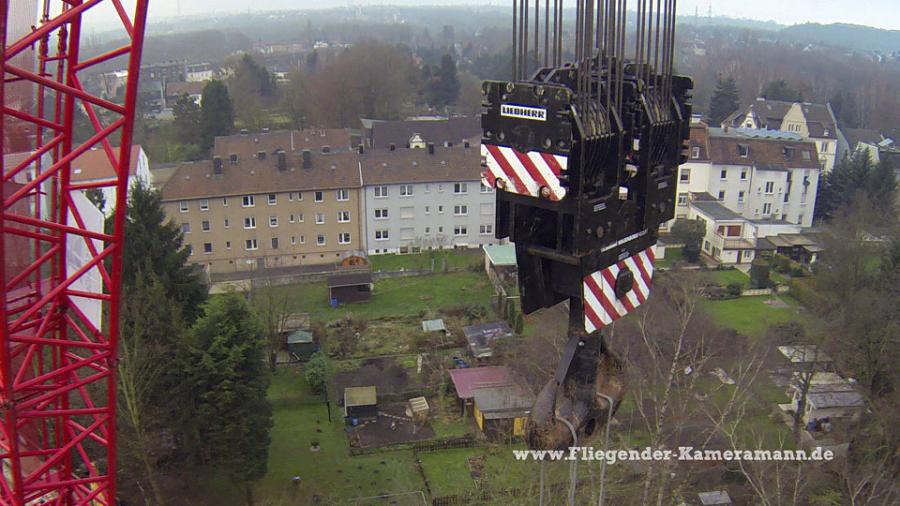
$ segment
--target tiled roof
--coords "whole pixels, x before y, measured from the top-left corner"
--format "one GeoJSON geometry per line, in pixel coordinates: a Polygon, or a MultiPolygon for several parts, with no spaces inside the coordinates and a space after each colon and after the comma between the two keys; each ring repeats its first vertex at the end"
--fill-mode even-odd
{"type": "Polygon", "coordinates": [[[856,147],[860,143],[867,143],[876,145],[884,139],[878,131],[869,129],[858,129],[842,128],[842,132],[843,132],[851,149],[856,147]]]}
{"type": "Polygon", "coordinates": [[[807,141],[795,141],[770,138],[743,137],[734,135],[730,132],[726,133],[717,129],[710,129],[709,137],[710,157],[713,163],[736,165],[754,165],[772,170],[779,168],[820,168],[815,144],[807,141]],[[746,156],[742,156],[742,152],[746,152],[746,156]]]}
{"type": "MultiPolygon", "coordinates": [[[[444,182],[481,180],[480,152],[477,147],[454,146],[449,148],[435,146],[433,154],[429,154],[428,149],[417,149],[399,148],[393,151],[385,150],[369,151],[360,156],[364,185],[381,184],[394,184],[412,182],[444,182]]],[[[478,191],[476,187],[468,191],[478,191]]]]}
{"type": "MultiPolygon", "coordinates": [[[[398,148],[405,147],[414,134],[419,134],[424,141],[441,145],[445,142],[460,143],[465,139],[480,138],[482,131],[479,117],[457,117],[444,120],[417,120],[371,121],[371,147],[378,149],[387,149],[392,142],[398,148]]],[[[364,120],[363,125],[368,124],[364,120]]]]}
{"type": "Polygon", "coordinates": [[[342,129],[307,129],[302,131],[292,130],[278,130],[216,137],[214,142],[213,155],[226,158],[235,153],[241,158],[247,158],[255,155],[260,151],[265,151],[270,154],[279,149],[289,152],[297,152],[307,149],[316,152],[321,152],[322,147],[328,146],[332,152],[348,151],[350,147],[350,134],[348,130],[342,129]]]}
{"type": "Polygon", "coordinates": [[[162,189],[162,200],[174,200],[281,192],[294,190],[303,191],[360,187],[359,168],[356,152],[323,154],[313,153],[311,157],[311,168],[303,168],[301,154],[287,154],[287,170],[278,171],[276,156],[268,156],[263,160],[251,157],[240,159],[238,165],[232,165],[227,159],[223,159],[223,170],[221,175],[214,175],[212,160],[181,164],[162,189]]]}
{"type": "MultiPolygon", "coordinates": [[[[71,176],[72,180],[79,182],[111,179],[116,176],[116,172],[105,152],[101,147],[88,150],[73,160],[71,165],[72,169],[71,176]]],[[[132,147],[130,158],[129,175],[135,175],[141,148],[138,144],[132,147]]],[[[118,156],[118,148],[113,148],[115,155],[118,156]]]]}

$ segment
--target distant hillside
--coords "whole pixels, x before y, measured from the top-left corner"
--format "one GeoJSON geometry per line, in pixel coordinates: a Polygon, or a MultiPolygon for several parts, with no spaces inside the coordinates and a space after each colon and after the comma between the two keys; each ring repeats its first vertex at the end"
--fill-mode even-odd
{"type": "Polygon", "coordinates": [[[885,30],[866,26],[847,24],[834,24],[824,25],[816,23],[809,23],[787,27],[782,30],[782,34],[807,42],[833,46],[841,46],[863,50],[874,50],[886,52],[900,51],[900,30],[885,30]]]}
{"type": "MultiPolygon", "coordinates": [[[[244,34],[230,29],[224,30],[204,30],[184,33],[162,34],[151,35],[146,38],[143,55],[143,63],[148,64],[176,60],[184,60],[192,62],[218,61],[238,51],[249,51],[252,47],[252,41],[244,34]]],[[[115,40],[85,49],[89,56],[110,50],[121,45],[123,40],[115,40]]],[[[100,70],[112,70],[121,65],[121,60],[116,63],[102,66],[100,70]]]]}

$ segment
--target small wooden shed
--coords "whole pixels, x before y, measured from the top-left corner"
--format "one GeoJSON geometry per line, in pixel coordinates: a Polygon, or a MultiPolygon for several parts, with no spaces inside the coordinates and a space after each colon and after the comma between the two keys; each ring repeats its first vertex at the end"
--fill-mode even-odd
{"type": "Polygon", "coordinates": [[[534,401],[533,397],[515,385],[498,387],[480,388],[475,390],[473,395],[475,420],[482,432],[491,437],[524,436],[526,419],[529,415],[534,401]]]}
{"type": "Polygon", "coordinates": [[[354,418],[361,420],[368,420],[377,418],[378,413],[377,404],[377,391],[375,386],[368,386],[364,387],[349,387],[344,389],[344,416],[354,418]]]}
{"type": "Polygon", "coordinates": [[[334,275],[327,278],[327,283],[329,291],[329,302],[334,305],[341,304],[363,302],[368,301],[371,297],[373,286],[373,278],[371,272],[355,272],[334,275]]]}
{"type": "Polygon", "coordinates": [[[289,334],[286,338],[287,351],[300,360],[307,360],[311,355],[317,351],[317,346],[314,341],[312,332],[306,330],[298,329],[289,334]]]}

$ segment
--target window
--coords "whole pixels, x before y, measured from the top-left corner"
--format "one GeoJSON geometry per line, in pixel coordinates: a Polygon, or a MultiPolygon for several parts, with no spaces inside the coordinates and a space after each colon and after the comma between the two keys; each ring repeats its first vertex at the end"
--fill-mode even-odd
{"type": "Polygon", "coordinates": [[[405,184],[404,185],[400,185],[400,196],[412,196],[413,194],[413,185],[405,184]]]}
{"type": "Polygon", "coordinates": [[[246,240],[245,241],[245,250],[251,251],[252,250],[257,250],[258,248],[257,240],[255,239],[248,239],[246,240]]]}
{"type": "Polygon", "coordinates": [[[231,249],[231,243],[230,241],[226,241],[225,244],[225,248],[229,250],[231,249]]]}
{"type": "Polygon", "coordinates": [[[720,179],[722,180],[726,180],[727,178],[727,169],[722,169],[720,172],[720,179]]]}
{"type": "Polygon", "coordinates": [[[204,254],[210,254],[213,252],[213,248],[212,243],[205,243],[204,242],[203,247],[204,254]]]}
{"type": "Polygon", "coordinates": [[[389,238],[389,231],[385,229],[386,230],[375,230],[375,239],[378,240],[388,240],[389,238]]]}
{"type": "Polygon", "coordinates": [[[296,243],[296,236],[291,236],[290,239],[290,243],[291,245],[295,245],[296,243]]]}
{"type": "Polygon", "coordinates": [[[297,222],[299,223],[303,223],[304,221],[304,214],[302,213],[298,213],[297,216],[297,222]]]}
{"type": "Polygon", "coordinates": [[[465,226],[455,226],[454,229],[454,236],[466,236],[467,234],[467,227],[465,226]]]}
{"type": "Polygon", "coordinates": [[[343,232],[339,234],[338,241],[339,244],[349,244],[351,241],[351,234],[348,232],[343,232]]]}
{"type": "Polygon", "coordinates": [[[679,181],[685,183],[691,182],[690,181],[690,177],[691,169],[689,168],[682,168],[680,173],[680,177],[679,181]]]}
{"type": "Polygon", "coordinates": [[[764,215],[768,215],[771,214],[772,204],[770,203],[764,203],[763,206],[763,213],[764,215]]]}
{"type": "Polygon", "coordinates": [[[442,192],[444,191],[443,184],[438,184],[438,192],[442,192]]]}
{"type": "Polygon", "coordinates": [[[271,228],[278,227],[278,220],[277,216],[273,215],[269,217],[269,227],[271,228]]]}
{"type": "Polygon", "coordinates": [[[802,158],[807,161],[811,160],[811,154],[809,151],[805,150],[803,151],[802,152],[802,158]]]}
{"type": "Polygon", "coordinates": [[[223,207],[228,207],[229,203],[228,198],[224,198],[223,197],[222,202],[223,207]]]}
{"type": "Polygon", "coordinates": [[[179,204],[179,210],[181,213],[185,213],[189,211],[188,202],[186,201],[180,201],[179,204]]]}
{"type": "Polygon", "coordinates": [[[829,143],[827,142],[822,142],[821,147],[821,152],[824,153],[828,153],[829,145],[829,143]]]}
{"type": "Polygon", "coordinates": [[[484,216],[494,215],[494,205],[489,203],[483,203],[481,204],[480,205],[480,214],[484,216]]]}
{"type": "Polygon", "coordinates": [[[798,216],[797,220],[798,224],[803,224],[804,214],[800,213],[798,216]]]}
{"type": "Polygon", "coordinates": [[[289,223],[294,223],[295,221],[295,215],[293,214],[289,214],[289,223]]]}
{"type": "Polygon", "coordinates": [[[725,191],[719,191],[718,194],[718,200],[720,201],[724,201],[725,199],[725,191]]]}
{"type": "Polygon", "coordinates": [[[323,234],[318,234],[317,237],[317,246],[325,246],[326,244],[326,236],[323,234]]]}
{"type": "Polygon", "coordinates": [[[743,181],[747,179],[747,169],[743,169],[741,170],[740,179],[743,181]]]}
{"type": "Polygon", "coordinates": [[[189,234],[190,232],[190,223],[182,223],[181,226],[181,230],[183,234],[189,234]]]}
{"type": "Polygon", "coordinates": [[[694,159],[699,159],[700,157],[700,147],[696,146],[694,146],[693,148],[692,146],[691,157],[694,159]]]}
{"type": "Polygon", "coordinates": [[[289,201],[293,201],[294,199],[294,192],[289,192],[288,195],[288,199],[289,201]]]}
{"type": "Polygon", "coordinates": [[[401,207],[400,210],[400,218],[403,219],[410,219],[414,218],[414,207],[410,206],[408,207],[401,207]]]}
{"type": "Polygon", "coordinates": [[[277,203],[277,195],[275,194],[268,194],[267,198],[268,204],[269,205],[276,205],[277,203]]]}
{"type": "Polygon", "coordinates": [[[209,203],[208,199],[201,199],[200,202],[199,207],[201,211],[208,211],[209,209],[209,203]]]}
{"type": "Polygon", "coordinates": [[[468,209],[467,205],[455,205],[454,208],[454,215],[459,216],[463,216],[468,215],[468,209]]]}
{"type": "Polygon", "coordinates": [[[255,229],[256,227],[256,222],[255,217],[245,217],[244,220],[244,228],[247,229],[255,229]]]}
{"type": "Polygon", "coordinates": [[[193,254],[193,247],[192,245],[188,245],[186,246],[188,251],[189,256],[192,256],[193,254]]]}
{"type": "Polygon", "coordinates": [[[273,237],[272,239],[271,237],[271,245],[272,249],[278,249],[279,247],[279,241],[277,237],[273,237]]]}
{"type": "Polygon", "coordinates": [[[425,234],[430,234],[431,230],[431,228],[426,226],[424,230],[425,234]]]}
{"type": "Polygon", "coordinates": [[[745,192],[743,191],[739,191],[738,198],[738,203],[743,203],[745,199],[745,192]]]}
{"type": "Polygon", "coordinates": [[[443,206],[438,206],[438,212],[439,214],[443,214],[444,210],[443,206]]]}
{"type": "Polygon", "coordinates": [[[487,224],[485,225],[480,225],[479,230],[480,235],[490,235],[493,233],[492,230],[492,226],[491,224],[487,224]]]}
{"type": "Polygon", "coordinates": [[[738,144],[738,153],[740,157],[745,158],[749,157],[749,146],[744,144],[738,144]]]}
{"type": "Polygon", "coordinates": [[[766,194],[770,194],[774,193],[774,183],[773,181],[769,181],[765,183],[765,192],[766,194]]]}
{"type": "Polygon", "coordinates": [[[480,187],[480,193],[492,193],[493,189],[481,182],[480,187]]]}
{"type": "Polygon", "coordinates": [[[242,207],[254,207],[255,205],[255,199],[253,195],[247,195],[242,197],[242,207]]]}
{"type": "Polygon", "coordinates": [[[387,198],[388,196],[388,187],[386,186],[376,186],[374,189],[374,197],[377,198],[387,198]]]}
{"type": "Polygon", "coordinates": [[[296,200],[298,201],[302,201],[303,196],[302,192],[297,192],[296,195],[296,200]]]}
{"type": "Polygon", "coordinates": [[[316,213],[315,222],[317,224],[324,224],[325,222],[325,214],[323,213],[316,213]]]}
{"type": "Polygon", "coordinates": [[[411,240],[415,238],[415,228],[411,227],[400,228],[400,240],[411,240]]]}
{"type": "Polygon", "coordinates": [[[339,201],[348,201],[350,197],[349,196],[349,190],[345,189],[340,189],[336,191],[336,200],[339,201]]]}
{"type": "Polygon", "coordinates": [[[457,194],[466,194],[467,192],[467,183],[454,183],[454,193],[457,194]]]}
{"type": "Polygon", "coordinates": [[[314,195],[314,201],[318,203],[320,203],[324,201],[324,192],[320,191],[316,191],[314,195]]]}
{"type": "Polygon", "coordinates": [[[441,226],[438,227],[438,232],[441,233],[443,233],[443,227],[441,226]]]}
{"type": "Polygon", "coordinates": [[[339,211],[338,214],[337,221],[340,223],[346,223],[350,222],[350,211],[339,211]]]}
{"type": "Polygon", "coordinates": [[[224,228],[230,228],[230,222],[228,218],[225,218],[224,221],[224,228]]]}
{"type": "Polygon", "coordinates": [[[210,230],[210,222],[206,220],[205,220],[201,222],[201,230],[204,232],[209,232],[210,230]]]}
{"type": "Polygon", "coordinates": [[[384,208],[380,209],[375,209],[374,211],[374,215],[375,219],[388,219],[388,209],[384,208]]]}
{"type": "Polygon", "coordinates": [[[688,202],[688,193],[684,192],[686,193],[679,193],[677,199],[677,204],[680,205],[686,205],[688,202]]]}
{"type": "Polygon", "coordinates": [[[299,238],[299,243],[302,244],[300,245],[305,244],[305,236],[303,235],[302,234],[299,238]]]}
{"type": "Polygon", "coordinates": [[[431,207],[429,206],[425,206],[424,210],[425,212],[425,214],[431,214],[431,207]]]}
{"type": "Polygon", "coordinates": [[[429,193],[431,192],[431,188],[430,184],[426,184],[425,187],[425,193],[429,193]]]}

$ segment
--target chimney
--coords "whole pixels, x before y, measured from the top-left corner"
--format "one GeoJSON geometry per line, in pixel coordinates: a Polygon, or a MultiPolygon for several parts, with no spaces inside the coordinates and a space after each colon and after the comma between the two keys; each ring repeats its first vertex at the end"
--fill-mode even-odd
{"type": "Polygon", "coordinates": [[[359,144],[358,147],[358,153],[360,154],[364,154],[364,148],[363,144],[359,144]]]}
{"type": "Polygon", "coordinates": [[[217,156],[213,158],[213,173],[216,175],[222,175],[224,170],[223,161],[221,157],[217,156]]]}
{"type": "Polygon", "coordinates": [[[284,150],[278,150],[277,153],[277,167],[279,171],[286,171],[287,167],[286,154],[284,150]]]}
{"type": "Polygon", "coordinates": [[[469,149],[470,147],[470,142],[468,140],[464,140],[463,143],[463,145],[465,149],[469,149]]]}
{"type": "Polygon", "coordinates": [[[266,151],[262,151],[262,150],[257,152],[257,158],[260,160],[265,160],[267,155],[266,151]]]}
{"type": "Polygon", "coordinates": [[[434,143],[428,143],[427,147],[429,155],[434,155],[435,151],[435,148],[434,143]]]}
{"type": "Polygon", "coordinates": [[[395,151],[396,149],[396,145],[394,143],[390,143],[389,148],[390,151],[395,151]]]}
{"type": "Polygon", "coordinates": [[[311,167],[311,151],[308,149],[304,149],[302,152],[303,168],[306,169],[310,169],[311,167]]]}
{"type": "Polygon", "coordinates": [[[321,147],[321,152],[324,154],[330,153],[331,151],[331,150],[330,146],[326,145],[325,145],[321,147]]]}

